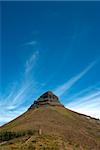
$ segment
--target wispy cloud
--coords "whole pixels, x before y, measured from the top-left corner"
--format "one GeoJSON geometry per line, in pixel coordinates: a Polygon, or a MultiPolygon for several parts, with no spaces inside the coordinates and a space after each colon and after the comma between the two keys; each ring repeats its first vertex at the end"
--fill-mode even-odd
{"type": "Polygon", "coordinates": [[[19,108],[18,110],[14,110],[13,112],[10,110],[5,109],[4,111],[3,108],[0,112],[0,126],[10,121],[18,116],[23,112],[27,110],[27,109],[23,107],[24,108],[19,108]],[[5,114],[5,112],[6,112],[6,113],[5,114]]]}
{"type": "Polygon", "coordinates": [[[84,95],[80,97],[76,97],[76,99],[74,99],[71,103],[70,101],[67,105],[66,103],[66,107],[71,109],[77,112],[81,112],[80,113],[88,115],[93,117],[98,118],[100,119],[100,90],[96,90],[95,92],[93,91],[90,92],[85,95],[84,95]]]}
{"type": "Polygon", "coordinates": [[[33,91],[35,94],[36,87],[36,83],[35,83],[31,81],[30,80],[29,84],[25,84],[27,83],[20,85],[18,85],[15,89],[15,90],[9,92],[9,93],[8,97],[4,96],[0,102],[0,108],[3,108],[1,109],[0,110],[0,124],[6,123],[6,122],[11,120],[13,119],[22,113],[27,110],[28,106],[28,102],[27,102],[27,106],[24,105],[26,101],[29,101],[33,98],[32,97],[33,91]]]}
{"type": "Polygon", "coordinates": [[[25,66],[23,73],[23,76],[20,82],[17,82],[17,84],[13,84],[8,93],[9,94],[2,95],[1,97],[0,104],[0,108],[3,108],[1,109],[0,110],[0,124],[6,123],[7,122],[13,119],[25,111],[26,111],[26,110],[28,106],[24,106],[25,102],[30,100],[32,97],[33,92],[35,92],[37,88],[37,82],[36,82],[34,77],[30,78],[31,73],[34,71],[33,69],[35,66],[37,62],[39,56],[39,52],[37,51],[35,51],[27,61],[26,59],[25,66]]]}
{"type": "Polygon", "coordinates": [[[29,46],[27,45],[33,46],[37,44],[37,41],[33,40],[34,41],[27,42],[24,44],[22,45],[25,46],[29,46]]]}
{"type": "Polygon", "coordinates": [[[29,59],[29,60],[26,61],[25,68],[25,73],[29,73],[33,68],[36,64],[36,62],[39,56],[39,51],[35,51],[29,59]]]}
{"type": "Polygon", "coordinates": [[[73,77],[69,80],[63,84],[59,86],[54,90],[55,94],[57,94],[59,96],[63,95],[67,90],[68,90],[77,82],[86,74],[89,73],[87,72],[93,68],[93,67],[97,62],[98,61],[93,61],[92,63],[87,66],[84,70],[77,75],[73,77]]]}
{"type": "Polygon", "coordinates": [[[100,82],[92,86],[90,86],[86,88],[81,90],[82,91],[79,91],[71,96],[69,97],[68,98],[69,101],[71,101],[77,98],[78,97],[85,95],[87,93],[92,92],[90,91],[95,91],[99,89],[98,86],[100,86],[100,82]]]}

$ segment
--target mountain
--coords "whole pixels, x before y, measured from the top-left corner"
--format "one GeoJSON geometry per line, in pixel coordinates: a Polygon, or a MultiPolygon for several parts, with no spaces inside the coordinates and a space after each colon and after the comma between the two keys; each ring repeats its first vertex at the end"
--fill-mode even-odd
{"type": "Polygon", "coordinates": [[[1,127],[0,128],[0,150],[100,150],[100,120],[94,118],[74,112],[64,107],[60,102],[59,98],[50,91],[48,91],[42,95],[35,101],[34,102],[26,112],[17,118],[1,127]]]}

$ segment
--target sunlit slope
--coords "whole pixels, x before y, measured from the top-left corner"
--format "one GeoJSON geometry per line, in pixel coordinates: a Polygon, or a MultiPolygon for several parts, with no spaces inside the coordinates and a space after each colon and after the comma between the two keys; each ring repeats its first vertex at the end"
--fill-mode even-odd
{"type": "Polygon", "coordinates": [[[65,143],[70,142],[74,144],[75,143],[80,145],[83,147],[98,149],[100,148],[100,121],[98,121],[94,119],[92,119],[83,115],[78,114],[63,107],[56,106],[54,107],[49,106],[47,107],[42,107],[35,109],[31,109],[29,110],[21,116],[9,123],[3,126],[0,130],[1,131],[5,130],[12,131],[37,130],[41,129],[42,135],[46,135],[53,136],[61,137],[62,139],[65,143]]]}

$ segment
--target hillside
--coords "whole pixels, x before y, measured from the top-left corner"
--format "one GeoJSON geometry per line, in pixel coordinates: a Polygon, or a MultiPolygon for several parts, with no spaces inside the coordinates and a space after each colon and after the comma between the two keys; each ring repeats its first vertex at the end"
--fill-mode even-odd
{"type": "Polygon", "coordinates": [[[35,101],[33,105],[22,115],[9,123],[5,125],[0,128],[0,132],[7,132],[7,131],[19,133],[30,131],[32,132],[29,134],[25,134],[21,136],[13,138],[12,139],[3,141],[1,139],[0,149],[5,150],[20,149],[18,150],[24,149],[29,150],[27,149],[46,150],[44,149],[50,150],[48,149],[54,150],[52,149],[59,150],[99,150],[100,148],[100,121],[87,116],[76,113],[70,110],[65,108],[60,102],[58,98],[51,92],[47,92],[41,96],[40,97],[37,101],[35,101]]]}

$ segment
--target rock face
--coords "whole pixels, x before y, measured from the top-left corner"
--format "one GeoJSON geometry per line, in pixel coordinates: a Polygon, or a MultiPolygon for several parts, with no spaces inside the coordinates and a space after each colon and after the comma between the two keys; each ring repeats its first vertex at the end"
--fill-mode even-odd
{"type": "Polygon", "coordinates": [[[43,106],[47,107],[50,106],[59,106],[64,107],[60,102],[57,96],[52,93],[54,92],[49,91],[47,92],[42,95],[35,101],[34,102],[32,106],[31,104],[31,107],[29,109],[37,108],[43,106]]]}

